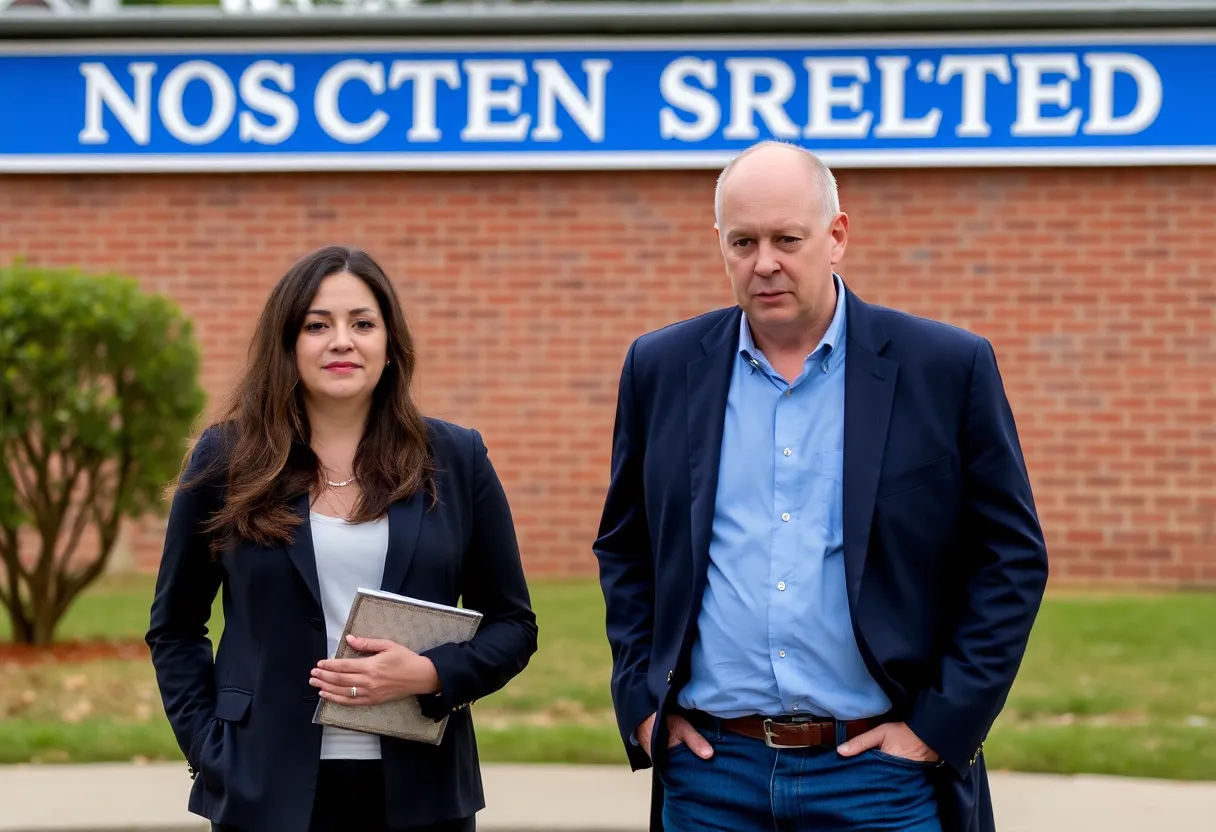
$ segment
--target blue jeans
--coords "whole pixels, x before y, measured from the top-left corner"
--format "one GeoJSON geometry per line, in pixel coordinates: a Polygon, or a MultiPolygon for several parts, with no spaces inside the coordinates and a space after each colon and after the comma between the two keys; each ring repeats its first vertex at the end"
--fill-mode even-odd
{"type": "Polygon", "coordinates": [[[666,832],[738,832],[744,830],[783,832],[941,832],[932,773],[938,764],[899,759],[871,749],[853,757],[841,757],[834,748],[771,749],[762,741],[715,728],[697,728],[715,750],[710,760],[702,760],[681,743],[660,756],[659,775],[664,787],[663,823],[666,832]]]}

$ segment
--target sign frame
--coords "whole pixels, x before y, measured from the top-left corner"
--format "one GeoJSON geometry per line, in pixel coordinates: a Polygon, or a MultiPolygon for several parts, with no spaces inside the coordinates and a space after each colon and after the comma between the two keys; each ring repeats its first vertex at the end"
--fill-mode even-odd
{"type": "MultiPolygon", "coordinates": [[[[991,32],[935,34],[813,35],[714,37],[692,36],[391,37],[269,38],[118,39],[55,41],[0,41],[0,60],[11,57],[40,57],[209,54],[222,55],[305,53],[311,56],[359,52],[472,52],[521,53],[540,50],[611,52],[644,51],[854,49],[989,47],[1011,49],[1057,45],[1078,48],[1100,44],[1125,44],[1138,46],[1211,45],[1216,50],[1216,28],[1170,30],[1110,30],[991,32]]],[[[132,153],[0,154],[0,173],[167,173],[399,171],[434,172],[672,170],[719,169],[747,143],[731,149],[646,150],[458,151],[181,153],[136,152],[132,153]]],[[[833,168],[910,168],[1156,166],[1199,166],[1216,164],[1216,145],[1092,147],[979,148],[819,149],[810,141],[800,140],[833,168]]]]}

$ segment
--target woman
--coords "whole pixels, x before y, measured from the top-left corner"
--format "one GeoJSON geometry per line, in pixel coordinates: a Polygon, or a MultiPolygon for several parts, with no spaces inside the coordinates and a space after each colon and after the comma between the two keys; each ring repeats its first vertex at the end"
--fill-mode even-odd
{"type": "Polygon", "coordinates": [[[474,813],[485,806],[469,703],[501,688],[523,670],[537,646],[537,630],[507,501],[478,431],[423,417],[409,394],[416,355],[399,301],[387,276],[365,252],[328,246],[299,261],[275,286],[257,327],[250,364],[224,419],[204,431],[187,463],[173,500],[147,637],[164,707],[194,781],[188,808],[212,820],[215,832],[364,832],[404,829],[444,832],[474,829],[474,813]],[[417,654],[389,642],[352,644],[370,656],[335,663],[330,660],[357,587],[378,589],[478,611],[484,616],[474,639],[417,654]],[[319,696],[356,706],[417,696],[427,717],[450,717],[440,746],[313,725],[319,696]],[[206,630],[213,600],[221,588],[225,628],[213,661],[206,630]]]}

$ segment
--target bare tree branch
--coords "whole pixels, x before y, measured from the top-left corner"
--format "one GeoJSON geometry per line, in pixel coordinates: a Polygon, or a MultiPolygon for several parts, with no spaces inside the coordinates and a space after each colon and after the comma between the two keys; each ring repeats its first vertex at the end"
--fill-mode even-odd
{"type": "Polygon", "coordinates": [[[0,529],[3,533],[0,537],[0,562],[3,562],[5,569],[5,576],[10,588],[8,592],[0,585],[0,601],[6,608],[11,610],[14,604],[18,602],[19,557],[15,532],[6,528],[0,529]]]}
{"type": "MultiPolygon", "coordinates": [[[[27,582],[31,575],[22,567],[18,546],[17,529],[2,528],[3,536],[0,547],[0,560],[4,563],[12,588],[10,597],[19,601],[17,590],[17,580],[24,578],[27,582]]],[[[5,468],[13,485],[13,493],[17,509],[31,511],[29,497],[35,487],[25,479],[26,475],[17,458],[23,452],[11,443],[5,449],[12,452],[14,463],[5,468]]]]}
{"type": "Polygon", "coordinates": [[[51,588],[54,575],[56,541],[60,530],[62,519],[55,511],[47,436],[43,427],[39,435],[41,455],[35,451],[30,441],[31,433],[22,437],[38,474],[38,490],[41,506],[34,518],[41,536],[42,543],[37,561],[32,570],[29,582],[35,610],[51,588]]]}
{"type": "MultiPolygon", "coordinates": [[[[97,495],[97,471],[90,471],[88,481],[86,494],[83,500],[78,504],[75,519],[74,517],[68,539],[57,559],[57,584],[62,589],[63,581],[70,571],[70,564],[80,542],[91,521],[98,515],[95,506],[97,495]]],[[[57,597],[62,593],[56,591],[57,597]]]]}
{"type": "Polygon", "coordinates": [[[130,484],[130,474],[133,460],[129,452],[125,449],[119,465],[112,491],[113,497],[109,504],[109,514],[103,517],[103,508],[97,504],[97,483],[104,475],[100,464],[89,471],[89,495],[81,509],[83,513],[87,507],[98,527],[100,542],[98,556],[74,574],[70,568],[70,557],[61,558],[57,581],[58,586],[55,601],[57,614],[63,614],[76,595],[102,574],[109,561],[119,532],[125,501],[130,484]]]}
{"type": "Polygon", "coordinates": [[[64,468],[62,489],[59,498],[51,507],[58,525],[61,524],[67,512],[80,475],[83,469],[83,465],[73,468],[68,458],[60,452],[60,458],[63,462],[64,468]]]}
{"type": "Polygon", "coordinates": [[[11,452],[14,463],[10,469],[15,487],[15,494],[24,502],[26,510],[33,516],[36,512],[36,476],[34,480],[28,479],[27,470],[35,468],[33,462],[24,448],[22,443],[11,443],[6,448],[11,452]],[[24,461],[24,465],[18,464],[24,461]]]}
{"type": "MultiPolygon", "coordinates": [[[[32,433],[28,433],[19,437],[19,441],[24,449],[28,463],[35,471],[36,475],[33,490],[42,501],[42,507],[50,504],[51,500],[49,478],[49,472],[46,459],[35,450],[32,440],[32,433]]],[[[36,511],[41,507],[36,504],[32,504],[36,511]]]]}
{"type": "Polygon", "coordinates": [[[21,567],[17,530],[6,528],[2,530],[5,543],[3,553],[9,587],[6,604],[15,629],[29,629],[31,617],[21,600],[20,585],[22,578],[28,583],[29,577],[21,567]]]}

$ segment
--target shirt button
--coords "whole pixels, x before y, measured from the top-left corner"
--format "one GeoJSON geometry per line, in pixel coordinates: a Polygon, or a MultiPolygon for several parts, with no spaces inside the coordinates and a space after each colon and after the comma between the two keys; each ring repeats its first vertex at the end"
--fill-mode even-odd
{"type": "Polygon", "coordinates": [[[783,650],[782,649],[779,653],[780,658],[785,658],[787,653],[783,650]]]}
{"type": "Polygon", "coordinates": [[[787,389],[784,394],[784,395],[788,396],[791,395],[792,391],[792,389],[787,389]]]}
{"type": "Polygon", "coordinates": [[[790,519],[790,514],[787,512],[781,515],[781,519],[787,523],[790,519]]]}
{"type": "Polygon", "coordinates": [[[791,456],[792,452],[793,451],[789,448],[785,448],[783,451],[783,455],[787,457],[791,456]]]}
{"type": "Polygon", "coordinates": [[[777,588],[781,591],[784,591],[786,588],[786,584],[783,580],[777,584],[777,588]]]}

